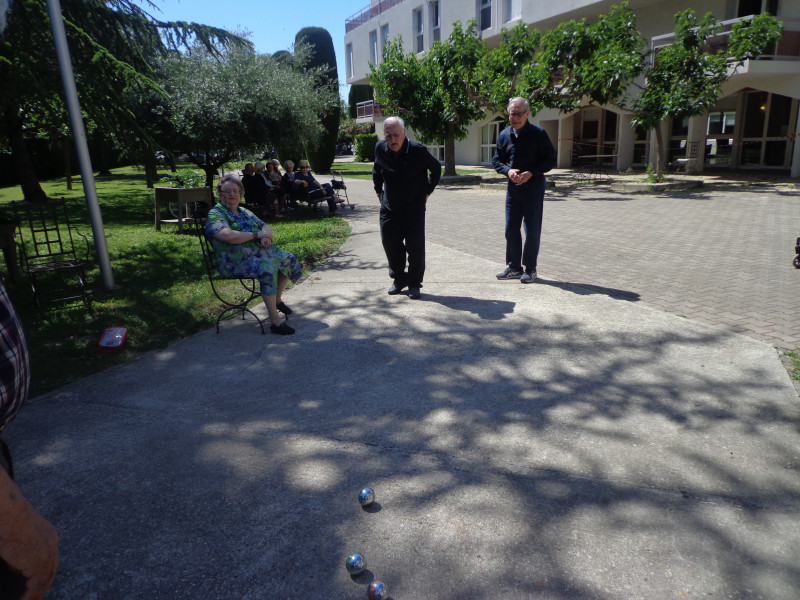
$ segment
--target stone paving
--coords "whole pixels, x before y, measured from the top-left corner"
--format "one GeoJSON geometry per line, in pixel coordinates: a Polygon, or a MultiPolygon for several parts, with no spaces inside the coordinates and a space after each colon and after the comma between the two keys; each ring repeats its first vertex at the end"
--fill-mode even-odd
{"type": "MultiPolygon", "coordinates": [[[[800,295],[800,270],[792,268],[795,240],[800,234],[800,188],[795,180],[755,174],[738,178],[703,175],[706,185],[690,190],[649,193],[614,191],[611,186],[573,182],[567,172],[555,171],[550,179],[556,184],[547,190],[538,270],[543,283],[572,284],[584,292],[601,293],[742,333],[783,349],[800,349],[800,316],[797,299],[800,295]]],[[[498,272],[504,264],[504,186],[440,186],[428,202],[427,241],[496,261],[498,272]]],[[[351,195],[361,196],[362,207],[376,207],[370,181],[350,180],[351,195]]],[[[493,279],[493,273],[465,273],[463,277],[479,282],[493,279]]]]}

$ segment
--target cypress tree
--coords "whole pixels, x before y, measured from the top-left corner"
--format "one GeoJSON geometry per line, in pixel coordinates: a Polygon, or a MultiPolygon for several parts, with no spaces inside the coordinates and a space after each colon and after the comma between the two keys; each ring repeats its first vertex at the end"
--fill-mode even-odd
{"type": "MultiPolygon", "coordinates": [[[[308,27],[300,30],[295,37],[295,44],[305,44],[310,48],[308,68],[322,67],[324,71],[322,85],[332,85],[337,91],[339,86],[335,52],[332,39],[330,34],[326,29],[318,27],[308,27]]],[[[340,110],[338,104],[319,116],[324,129],[315,147],[306,149],[309,162],[313,170],[317,173],[329,173],[334,160],[340,122],[340,110]]]]}

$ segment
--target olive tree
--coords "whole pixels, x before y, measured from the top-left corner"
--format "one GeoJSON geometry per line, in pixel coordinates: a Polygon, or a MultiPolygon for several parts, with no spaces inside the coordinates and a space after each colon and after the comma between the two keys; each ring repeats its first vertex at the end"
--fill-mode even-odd
{"type": "Polygon", "coordinates": [[[317,87],[315,71],[298,71],[270,57],[244,48],[233,48],[215,57],[204,48],[196,47],[184,55],[174,55],[164,63],[162,85],[169,95],[162,108],[170,122],[174,133],[173,148],[188,155],[192,161],[206,172],[206,185],[211,186],[217,170],[224,164],[242,154],[258,154],[278,145],[285,139],[290,138],[298,143],[311,145],[316,142],[322,127],[316,116],[332,107],[338,108],[338,95],[331,89],[317,87]]]}

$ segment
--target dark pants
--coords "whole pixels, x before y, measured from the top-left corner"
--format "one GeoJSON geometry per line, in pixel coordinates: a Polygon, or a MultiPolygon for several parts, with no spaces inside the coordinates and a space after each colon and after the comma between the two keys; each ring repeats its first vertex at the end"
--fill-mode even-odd
{"type": "Polygon", "coordinates": [[[400,215],[381,210],[380,217],[380,227],[382,242],[389,264],[389,275],[398,285],[418,288],[422,286],[425,267],[425,213],[400,215]],[[406,273],[406,257],[408,261],[408,269],[406,273]]]}
{"type": "Polygon", "coordinates": [[[521,270],[523,264],[527,273],[536,271],[540,244],[543,210],[544,185],[542,181],[541,190],[536,189],[525,195],[512,194],[507,191],[506,202],[506,226],[505,230],[506,246],[506,264],[512,268],[521,270]],[[523,247],[521,228],[524,224],[525,240],[523,247]]]}
{"type": "Polygon", "coordinates": [[[333,190],[330,184],[324,183],[326,184],[322,184],[322,188],[315,189],[308,192],[308,198],[313,201],[317,200],[326,199],[327,201],[330,212],[336,212],[336,198],[334,195],[333,190]]]}

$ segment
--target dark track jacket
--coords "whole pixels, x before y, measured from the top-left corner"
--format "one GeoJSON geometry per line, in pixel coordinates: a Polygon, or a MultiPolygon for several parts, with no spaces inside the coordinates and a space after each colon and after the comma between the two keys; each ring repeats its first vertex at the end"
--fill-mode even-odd
{"type": "Polygon", "coordinates": [[[535,191],[544,190],[544,174],[556,166],[557,162],[556,152],[547,134],[542,128],[531,123],[527,122],[518,135],[511,126],[504,129],[498,137],[496,149],[492,163],[495,170],[506,177],[509,170],[513,168],[523,171],[530,171],[533,176],[530,180],[520,186],[508,181],[508,189],[514,195],[527,195],[535,191]]]}
{"type": "Polygon", "coordinates": [[[381,197],[381,210],[397,214],[417,214],[425,212],[425,198],[433,192],[441,177],[441,165],[421,143],[407,139],[397,154],[390,151],[384,139],[376,143],[374,164],[372,173],[375,192],[381,197]]]}

